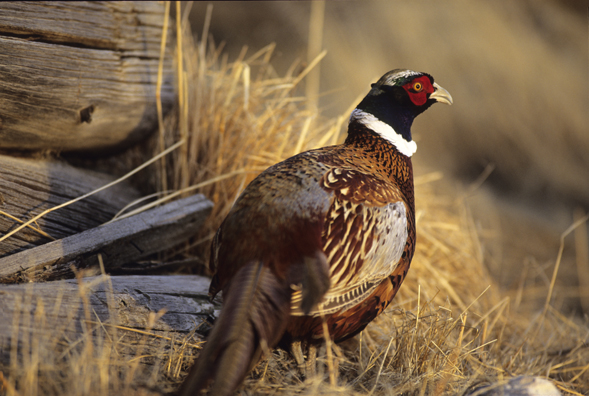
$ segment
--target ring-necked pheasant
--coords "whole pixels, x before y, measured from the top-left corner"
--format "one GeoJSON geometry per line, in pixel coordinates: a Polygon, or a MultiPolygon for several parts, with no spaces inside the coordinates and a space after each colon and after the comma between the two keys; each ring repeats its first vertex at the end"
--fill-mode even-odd
{"type": "Polygon", "coordinates": [[[387,307],[394,297],[407,273],[415,250],[415,231],[413,173],[411,159],[417,148],[411,136],[412,121],[435,102],[452,103],[450,94],[425,73],[398,69],[385,73],[351,114],[347,138],[343,144],[304,152],[268,168],[247,186],[218,230],[212,244],[210,266],[215,273],[210,288],[211,297],[223,290],[224,306],[203,350],[182,387],[181,395],[195,395],[212,381],[211,395],[227,395],[233,393],[250,369],[257,363],[262,353],[278,345],[301,340],[310,342],[323,340],[323,319],[327,324],[330,336],[336,343],[354,336],[387,307]]]}

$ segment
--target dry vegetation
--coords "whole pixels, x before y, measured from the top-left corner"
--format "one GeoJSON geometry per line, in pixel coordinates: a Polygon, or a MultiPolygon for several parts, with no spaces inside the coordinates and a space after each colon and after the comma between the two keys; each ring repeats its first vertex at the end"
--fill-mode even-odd
{"type": "MultiPolygon", "coordinates": [[[[445,182],[439,173],[416,176],[418,245],[411,271],[392,307],[371,324],[360,336],[336,348],[330,360],[324,348],[320,353],[317,376],[304,380],[287,352],[278,351],[258,365],[241,390],[249,394],[369,394],[448,395],[465,394],[480,385],[496,383],[517,375],[534,375],[549,378],[566,394],[589,394],[589,327],[575,318],[564,317],[548,298],[542,312],[523,312],[524,281],[513,299],[503,296],[485,269],[482,241],[484,230],[477,229],[461,196],[440,193],[438,186],[445,182]]],[[[306,102],[299,85],[314,63],[305,68],[294,65],[286,76],[278,77],[271,66],[272,45],[249,56],[245,50],[237,60],[230,62],[212,42],[193,42],[190,31],[183,31],[181,52],[184,68],[179,85],[179,112],[164,122],[157,152],[183,139],[184,144],[161,162],[157,171],[149,175],[162,191],[201,191],[216,203],[206,230],[180,253],[188,257],[205,245],[242,188],[263,168],[302,150],[337,142],[347,116],[323,120],[306,102]]],[[[21,321],[34,321],[45,335],[37,339],[21,333],[21,355],[12,345],[10,367],[0,367],[0,395],[64,395],[158,394],[174,392],[186,373],[201,342],[194,334],[143,334],[95,322],[92,312],[87,312],[81,339],[70,338],[65,328],[48,328],[46,324],[55,307],[43,306],[41,298],[30,296],[22,302],[21,321]],[[35,305],[37,309],[29,316],[28,307],[35,305]]],[[[546,288],[547,298],[553,290],[546,288]]],[[[20,330],[14,329],[14,340],[20,330]]]]}

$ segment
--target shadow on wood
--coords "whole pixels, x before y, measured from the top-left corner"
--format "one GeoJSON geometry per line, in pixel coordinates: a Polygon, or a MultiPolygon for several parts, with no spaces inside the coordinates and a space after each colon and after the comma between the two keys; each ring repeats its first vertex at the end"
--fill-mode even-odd
{"type": "MultiPolygon", "coordinates": [[[[46,159],[19,158],[0,155],[0,199],[1,209],[5,214],[0,214],[0,235],[4,235],[20,225],[18,221],[8,217],[9,215],[22,221],[26,221],[42,212],[97,189],[114,181],[115,177],[86,169],[76,168],[63,161],[46,159]]],[[[125,180],[105,190],[95,194],[83,200],[47,214],[33,224],[48,234],[50,238],[28,228],[23,229],[0,243],[0,257],[6,256],[44,244],[55,239],[61,239],[97,226],[110,220],[126,205],[140,198],[140,194],[125,180]]]]}
{"type": "Polygon", "coordinates": [[[124,264],[173,247],[195,235],[212,209],[213,204],[199,193],[138,214],[82,232],[78,234],[9,256],[0,259],[0,283],[15,283],[32,280],[41,281],[60,279],[73,276],[71,265],[78,268],[98,267],[98,254],[102,255],[107,270],[119,267],[124,264]]]}

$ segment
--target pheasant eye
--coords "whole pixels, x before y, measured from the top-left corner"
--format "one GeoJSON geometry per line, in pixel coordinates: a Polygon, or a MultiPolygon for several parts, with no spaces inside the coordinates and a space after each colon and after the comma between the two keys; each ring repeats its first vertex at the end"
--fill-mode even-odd
{"type": "Polygon", "coordinates": [[[413,88],[416,92],[420,92],[423,88],[423,87],[422,83],[418,82],[417,82],[413,84],[413,88]]]}

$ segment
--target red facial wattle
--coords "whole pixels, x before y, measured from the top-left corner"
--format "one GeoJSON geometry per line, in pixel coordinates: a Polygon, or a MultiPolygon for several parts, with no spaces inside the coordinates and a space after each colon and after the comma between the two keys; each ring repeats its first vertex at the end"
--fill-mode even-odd
{"type": "Polygon", "coordinates": [[[411,100],[415,105],[420,106],[425,104],[427,100],[429,94],[433,93],[435,89],[434,88],[428,76],[422,76],[417,78],[416,78],[409,83],[404,85],[403,87],[408,94],[411,100]]]}

